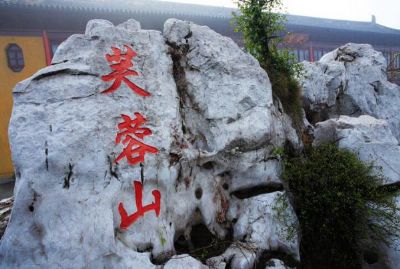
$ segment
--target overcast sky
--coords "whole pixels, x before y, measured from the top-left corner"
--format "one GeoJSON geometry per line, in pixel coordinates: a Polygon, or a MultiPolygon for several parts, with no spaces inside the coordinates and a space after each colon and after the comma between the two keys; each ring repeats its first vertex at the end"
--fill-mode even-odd
{"type": "MultiPolygon", "coordinates": [[[[393,28],[400,29],[400,0],[282,0],[286,10],[289,14],[338,19],[362,21],[371,21],[371,14],[376,16],[377,23],[393,28]]],[[[235,1],[231,0],[166,0],[164,1],[177,2],[182,2],[209,5],[215,5],[229,7],[236,7],[235,1]]]]}

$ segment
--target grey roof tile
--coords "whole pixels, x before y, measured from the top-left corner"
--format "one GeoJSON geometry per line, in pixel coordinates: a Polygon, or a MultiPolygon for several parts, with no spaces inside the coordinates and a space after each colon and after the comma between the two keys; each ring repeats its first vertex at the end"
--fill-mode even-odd
{"type": "MultiPolygon", "coordinates": [[[[151,0],[61,0],[1,0],[0,5],[15,5],[30,6],[40,8],[44,8],[73,9],[77,10],[82,9],[88,10],[117,11],[146,13],[175,15],[183,15],[198,16],[229,19],[232,13],[238,9],[230,8],[179,3],[151,0]]],[[[387,27],[375,23],[321,18],[293,15],[287,15],[287,25],[305,26],[312,27],[345,30],[389,34],[400,34],[400,30],[387,27]]]]}

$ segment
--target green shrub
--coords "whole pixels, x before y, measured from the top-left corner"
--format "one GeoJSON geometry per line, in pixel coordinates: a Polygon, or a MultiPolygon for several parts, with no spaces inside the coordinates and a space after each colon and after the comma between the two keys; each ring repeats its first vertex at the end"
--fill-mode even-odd
{"type": "Polygon", "coordinates": [[[302,124],[302,108],[300,87],[295,77],[302,75],[302,66],[296,60],[290,52],[282,46],[283,37],[285,34],[284,28],[285,16],[279,13],[282,6],[281,0],[239,0],[238,5],[241,14],[234,14],[234,22],[236,25],[235,31],[243,33],[243,37],[246,50],[254,56],[259,61],[261,66],[266,70],[270,78],[274,95],[280,99],[285,110],[293,118],[296,127],[302,124]]]}
{"type": "Polygon", "coordinates": [[[303,157],[292,158],[286,161],[283,176],[287,183],[292,196],[295,210],[299,220],[301,240],[301,252],[303,268],[312,268],[321,269],[360,268],[363,246],[372,247],[380,242],[391,243],[390,239],[399,234],[400,224],[399,212],[394,199],[398,193],[396,189],[382,187],[382,177],[373,172],[372,165],[367,165],[360,161],[355,154],[343,149],[338,149],[336,145],[328,144],[313,149],[309,149],[303,157]]]}
{"type": "Polygon", "coordinates": [[[299,84],[297,80],[293,77],[282,71],[267,67],[268,74],[270,79],[274,96],[278,98],[281,102],[285,112],[290,115],[297,130],[301,129],[303,123],[302,120],[303,114],[302,110],[301,93],[301,89],[299,84]]]}

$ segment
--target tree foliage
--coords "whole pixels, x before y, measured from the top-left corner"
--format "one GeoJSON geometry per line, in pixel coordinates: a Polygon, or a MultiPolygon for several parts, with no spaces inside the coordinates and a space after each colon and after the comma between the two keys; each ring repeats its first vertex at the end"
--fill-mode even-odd
{"type": "Polygon", "coordinates": [[[296,79],[302,72],[302,67],[296,61],[288,49],[285,49],[282,45],[282,41],[285,34],[285,29],[284,24],[285,20],[285,16],[278,12],[282,10],[282,5],[281,0],[238,0],[239,14],[234,14],[235,30],[242,33],[245,47],[247,51],[253,55],[260,63],[260,64],[267,72],[271,81],[273,93],[280,99],[286,112],[291,116],[295,123],[301,124],[302,120],[302,106],[300,96],[300,88],[296,79]]]}
{"type": "Polygon", "coordinates": [[[285,30],[282,21],[286,20],[284,16],[278,13],[273,13],[272,11],[281,7],[281,0],[238,0],[238,6],[241,13],[240,15],[235,15],[237,26],[237,30],[242,32],[243,34],[246,49],[261,62],[267,61],[273,51],[275,46],[281,39],[279,33],[285,30]]]}
{"type": "Polygon", "coordinates": [[[364,245],[370,249],[381,242],[390,244],[392,238],[399,235],[400,229],[399,209],[396,204],[395,198],[398,193],[395,188],[382,187],[382,176],[376,175],[371,164],[367,165],[360,161],[355,154],[343,149],[338,149],[336,145],[328,144],[308,151],[304,157],[293,158],[286,161],[283,176],[287,183],[292,194],[296,213],[299,219],[301,239],[301,248],[303,268],[324,268],[341,269],[360,268],[364,245]]]}

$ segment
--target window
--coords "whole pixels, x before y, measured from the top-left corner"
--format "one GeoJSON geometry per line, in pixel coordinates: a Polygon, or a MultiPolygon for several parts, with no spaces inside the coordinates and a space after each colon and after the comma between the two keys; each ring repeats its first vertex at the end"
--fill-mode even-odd
{"type": "Polygon", "coordinates": [[[314,52],[314,61],[316,61],[320,60],[320,59],[324,54],[324,53],[323,49],[314,49],[313,54],[314,52]]]}
{"type": "Polygon", "coordinates": [[[385,57],[387,66],[391,65],[390,64],[391,58],[391,53],[388,51],[384,51],[382,52],[384,57],[385,57]]]}
{"type": "Polygon", "coordinates": [[[6,49],[7,59],[9,68],[15,72],[20,72],[24,67],[24,59],[22,49],[16,44],[9,44],[6,49]]]}
{"type": "Polygon", "coordinates": [[[298,61],[300,62],[305,61],[303,60],[309,61],[309,50],[307,49],[299,49],[297,50],[298,56],[298,61]]]}
{"type": "Polygon", "coordinates": [[[394,68],[396,69],[400,69],[400,52],[395,52],[394,55],[395,59],[394,60],[394,68]]]}

